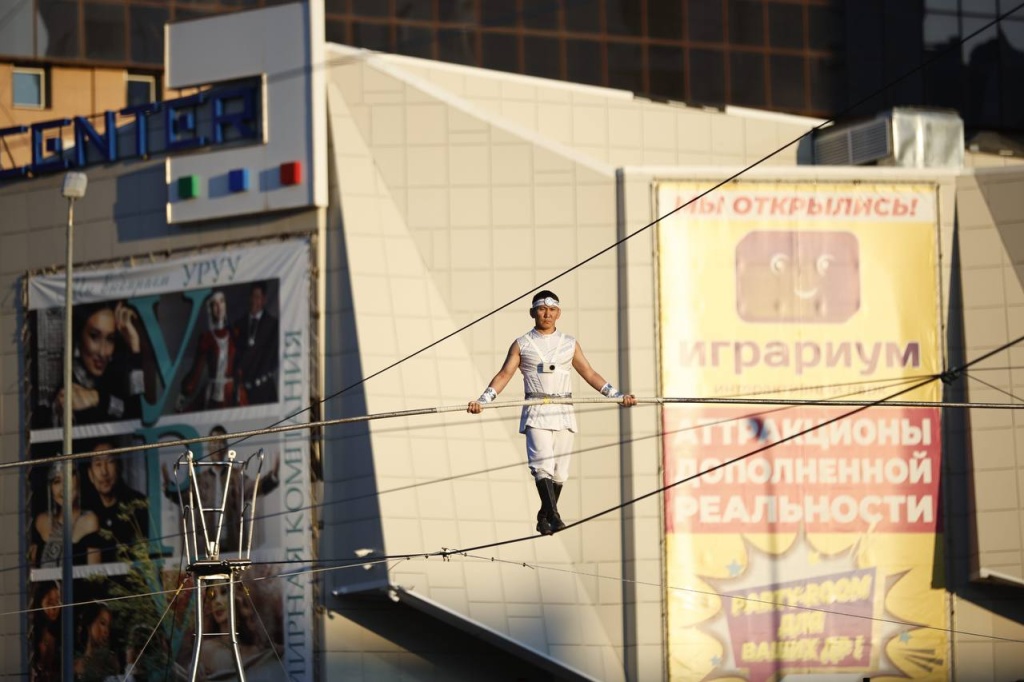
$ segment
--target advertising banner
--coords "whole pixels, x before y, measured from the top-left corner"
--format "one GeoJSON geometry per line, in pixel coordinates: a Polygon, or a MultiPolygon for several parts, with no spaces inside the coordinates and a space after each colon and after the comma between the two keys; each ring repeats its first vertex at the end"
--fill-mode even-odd
{"type": "MultiPolygon", "coordinates": [[[[255,472],[259,452],[264,455],[252,534],[252,568],[242,574],[246,589],[236,589],[236,614],[241,653],[249,680],[312,680],[312,580],[300,572],[312,557],[310,436],[306,429],[228,441],[226,434],[309,420],[310,397],[310,244],[305,240],[232,247],[154,262],[75,272],[73,287],[73,384],[64,387],[64,274],[28,277],[29,455],[33,460],[62,453],[64,400],[73,401],[73,451],[98,453],[73,465],[72,534],[75,602],[92,602],[74,609],[76,679],[112,679],[134,664],[134,680],[186,679],[194,641],[195,601],[188,589],[171,602],[184,577],[179,490],[187,489],[187,469],[174,470],[186,450],[159,446],[168,441],[209,436],[217,439],[191,447],[196,459],[222,460],[229,448],[255,472]],[[117,456],[103,455],[103,451],[132,445],[151,445],[151,449],[117,456]]],[[[31,680],[59,679],[62,643],[61,619],[70,611],[45,607],[59,605],[63,549],[63,466],[39,465],[27,470],[25,530],[30,608],[28,640],[31,680]]],[[[235,666],[229,639],[206,638],[200,661],[201,679],[220,679],[235,666]]],[[[230,494],[220,542],[222,558],[238,557],[242,524],[230,494]]],[[[225,632],[230,606],[225,595],[211,589],[204,618],[204,632],[225,632]]],[[[225,488],[211,466],[197,474],[199,493],[209,507],[225,488]]]]}
{"type": "MultiPolygon", "coordinates": [[[[939,526],[940,414],[937,408],[734,405],[679,406],[664,408],[665,520],[669,670],[672,680],[944,679],[949,676],[946,596],[942,587],[941,530],[939,526]]],[[[658,227],[661,389],[664,396],[882,400],[904,390],[899,400],[939,400],[940,388],[925,378],[941,371],[935,191],[931,186],[899,184],[797,184],[731,183],[663,220],[658,227]]],[[[683,205],[706,188],[706,184],[666,182],[656,188],[659,215],[683,205]]]]}

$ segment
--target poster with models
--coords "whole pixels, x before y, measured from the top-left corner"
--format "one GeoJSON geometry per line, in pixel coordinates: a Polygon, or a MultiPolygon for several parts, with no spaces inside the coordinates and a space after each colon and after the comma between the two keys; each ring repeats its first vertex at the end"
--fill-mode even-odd
{"type": "MultiPolygon", "coordinates": [[[[940,413],[937,408],[735,405],[678,406],[664,408],[665,521],[669,671],[672,680],[896,679],[947,679],[949,674],[948,609],[943,588],[939,517],[940,413]]],[[[664,396],[880,400],[898,393],[901,400],[939,400],[939,384],[925,379],[943,368],[939,335],[937,230],[934,187],[922,185],[740,183],[726,185],[661,222],[658,229],[661,389],[664,396]]],[[[685,204],[709,185],[668,181],[657,188],[660,215],[685,204]]]]}
{"type": "MultiPolygon", "coordinates": [[[[245,476],[226,486],[218,466],[197,471],[195,488],[207,507],[228,495],[219,542],[221,558],[237,558],[251,531],[253,568],[245,572],[235,600],[240,648],[248,679],[312,679],[312,584],[309,576],[280,577],[281,573],[301,571],[312,556],[309,433],[305,429],[232,440],[229,434],[310,420],[310,244],[304,239],[223,248],[116,267],[75,270],[72,313],[73,381],[64,386],[64,274],[46,274],[28,277],[27,349],[29,457],[36,460],[63,453],[64,401],[71,402],[73,451],[95,454],[72,465],[72,555],[75,602],[90,604],[63,611],[57,608],[64,551],[64,467],[42,463],[27,470],[24,527],[30,606],[39,608],[29,621],[28,644],[32,679],[55,679],[63,653],[61,618],[74,618],[74,666],[83,679],[106,679],[131,667],[137,681],[188,672],[195,632],[195,604],[189,584],[174,598],[185,576],[181,526],[189,480],[182,447],[162,447],[163,442],[202,437],[213,439],[190,448],[197,461],[222,461],[230,451],[247,464],[245,476]],[[250,528],[239,511],[255,494],[255,519],[250,528]],[[151,446],[132,453],[104,454],[128,446],[151,446]]],[[[204,679],[217,679],[235,664],[228,639],[212,637],[204,642],[199,668],[204,679]]],[[[205,632],[224,632],[229,611],[225,589],[210,589],[203,616],[205,632]]]]}

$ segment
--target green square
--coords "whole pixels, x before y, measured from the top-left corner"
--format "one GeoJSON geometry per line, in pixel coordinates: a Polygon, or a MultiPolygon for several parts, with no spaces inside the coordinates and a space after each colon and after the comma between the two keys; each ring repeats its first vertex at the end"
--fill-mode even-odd
{"type": "Polygon", "coordinates": [[[192,199],[200,196],[200,180],[198,175],[188,175],[179,178],[177,182],[179,199],[192,199]]]}

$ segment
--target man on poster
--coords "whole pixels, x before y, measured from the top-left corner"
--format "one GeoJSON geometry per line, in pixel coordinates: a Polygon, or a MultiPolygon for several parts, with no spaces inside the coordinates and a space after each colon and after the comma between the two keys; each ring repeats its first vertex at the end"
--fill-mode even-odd
{"type": "Polygon", "coordinates": [[[267,301],[267,286],[264,281],[252,282],[249,299],[249,312],[234,323],[232,332],[237,348],[236,369],[238,389],[238,405],[246,405],[272,403],[277,401],[277,378],[279,359],[278,320],[265,309],[267,301]]]}
{"type": "Polygon", "coordinates": [[[148,555],[147,548],[137,543],[148,538],[149,524],[149,509],[148,498],[142,493],[131,488],[124,480],[122,474],[122,463],[118,458],[104,453],[115,448],[111,442],[101,441],[92,446],[93,455],[88,461],[87,474],[92,490],[86,489],[83,496],[83,507],[97,515],[101,540],[102,563],[120,560],[130,560],[139,553],[148,555]]]}
{"type": "MultiPolygon", "coordinates": [[[[557,330],[556,325],[561,312],[559,299],[552,291],[542,290],[535,295],[529,312],[535,323],[534,328],[514,341],[501,368],[478,399],[469,403],[467,411],[476,415],[482,411],[482,405],[493,401],[505,387],[518,369],[524,377],[525,399],[571,398],[571,367],[593,388],[608,397],[621,399],[621,404],[626,407],[636,405],[636,396],[622,394],[593,369],[575,338],[557,330]]],[[[544,536],[566,528],[557,509],[557,502],[569,474],[573,441],[577,426],[572,405],[565,404],[523,406],[519,431],[526,436],[527,458],[541,501],[541,507],[537,515],[537,531],[544,536]]]]}

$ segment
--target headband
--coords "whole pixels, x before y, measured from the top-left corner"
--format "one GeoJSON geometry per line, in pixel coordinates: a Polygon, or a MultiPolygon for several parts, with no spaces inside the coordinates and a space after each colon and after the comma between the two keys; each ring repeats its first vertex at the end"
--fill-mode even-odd
{"type": "Polygon", "coordinates": [[[540,306],[555,307],[560,307],[558,299],[549,296],[547,297],[537,298],[532,301],[531,309],[536,308],[540,306]]]}

